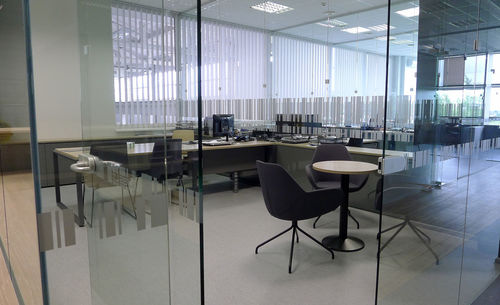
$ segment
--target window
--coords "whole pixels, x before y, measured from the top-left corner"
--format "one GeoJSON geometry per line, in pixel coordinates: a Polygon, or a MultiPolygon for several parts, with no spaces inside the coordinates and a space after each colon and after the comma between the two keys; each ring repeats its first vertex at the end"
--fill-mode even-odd
{"type": "MultiPolygon", "coordinates": [[[[203,116],[210,116],[217,113],[235,113],[235,119],[249,127],[274,120],[277,113],[301,113],[316,114],[323,123],[360,125],[383,117],[381,105],[385,91],[385,56],[299,39],[285,35],[212,20],[202,20],[202,76],[203,116]],[[345,122],[351,116],[353,121],[345,122]]],[[[180,121],[197,121],[197,79],[197,36],[196,19],[190,16],[164,14],[162,10],[114,1],[112,9],[115,113],[117,126],[124,128],[160,127],[165,124],[174,125],[180,121]]],[[[398,98],[410,108],[413,99],[401,96],[409,91],[401,89],[398,98]]],[[[407,78],[414,80],[414,69],[408,69],[407,78]]],[[[400,113],[399,109],[394,109],[394,114],[400,113]]]]}
{"type": "Polygon", "coordinates": [[[457,56],[444,58],[438,61],[439,76],[438,85],[438,89],[436,93],[436,97],[438,104],[438,116],[443,117],[459,117],[468,119],[470,120],[463,121],[474,125],[483,121],[483,108],[487,109],[491,99],[488,97],[490,90],[488,85],[485,85],[486,55],[457,56]],[[486,106],[483,106],[483,101],[486,106]]]}

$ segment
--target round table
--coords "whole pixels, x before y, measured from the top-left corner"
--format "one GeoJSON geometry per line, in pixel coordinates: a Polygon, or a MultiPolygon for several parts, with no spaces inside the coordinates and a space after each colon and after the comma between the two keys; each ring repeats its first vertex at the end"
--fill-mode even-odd
{"type": "Polygon", "coordinates": [[[349,252],[358,251],[364,248],[364,242],[360,239],[352,236],[348,236],[347,232],[348,228],[348,217],[349,179],[350,175],[362,174],[366,174],[377,171],[378,169],[377,165],[365,162],[351,161],[324,161],[320,162],[317,162],[312,165],[314,170],[321,172],[341,175],[341,188],[344,195],[340,207],[340,214],[339,235],[326,236],[322,241],[323,245],[333,250],[344,252],[349,252]]]}

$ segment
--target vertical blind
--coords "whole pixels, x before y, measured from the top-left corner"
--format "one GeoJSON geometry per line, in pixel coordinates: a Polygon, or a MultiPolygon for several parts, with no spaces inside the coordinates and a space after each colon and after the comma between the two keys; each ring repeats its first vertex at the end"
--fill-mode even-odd
{"type": "MultiPolygon", "coordinates": [[[[267,33],[242,27],[231,26],[213,21],[202,21],[202,77],[203,115],[207,116],[217,113],[234,113],[237,119],[244,120],[250,120],[257,119],[257,112],[264,114],[263,101],[267,95],[267,65],[268,59],[267,44],[269,37],[267,33]]],[[[180,22],[181,50],[181,89],[183,102],[181,106],[182,112],[182,119],[190,120],[196,118],[197,83],[196,28],[196,20],[189,17],[181,17],[180,22]]]]}
{"type": "Polygon", "coordinates": [[[332,52],[334,59],[334,80],[332,94],[336,96],[355,96],[378,95],[383,95],[385,90],[385,66],[386,60],[385,56],[354,50],[339,48],[333,48],[332,52]]]}
{"type": "MultiPolygon", "coordinates": [[[[251,124],[275,120],[276,114],[285,113],[315,114],[326,124],[344,124],[381,123],[383,119],[383,98],[385,86],[385,56],[331,46],[222,22],[203,20],[202,25],[202,77],[203,117],[218,113],[233,113],[236,119],[251,124]]],[[[197,119],[197,74],[196,19],[188,16],[167,16],[160,10],[116,2],[112,8],[113,45],[116,121],[119,127],[152,127],[197,119]]],[[[403,113],[389,111],[396,116],[393,120],[406,124],[412,124],[411,112],[414,107],[412,97],[400,96],[395,99],[403,113]]]]}
{"type": "Polygon", "coordinates": [[[168,123],[175,123],[176,119],[175,113],[177,96],[176,84],[175,55],[174,18],[163,14],[157,10],[137,7],[122,3],[115,3],[112,8],[112,26],[114,70],[114,87],[116,122],[118,126],[153,126],[168,123]]]}
{"type": "Polygon", "coordinates": [[[329,54],[330,47],[324,45],[276,35],[272,37],[272,86],[273,97],[278,98],[294,98],[317,97],[324,97],[329,95],[329,73],[328,69],[331,65],[329,63],[329,54]]]}

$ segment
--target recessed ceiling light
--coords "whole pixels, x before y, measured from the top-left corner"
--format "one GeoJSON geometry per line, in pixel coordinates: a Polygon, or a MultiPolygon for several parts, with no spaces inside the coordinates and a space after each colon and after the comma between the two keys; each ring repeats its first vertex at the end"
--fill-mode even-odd
{"type": "Polygon", "coordinates": [[[344,27],[348,24],[344,22],[336,19],[329,19],[329,20],[322,22],[318,22],[317,24],[321,26],[333,28],[338,27],[344,27]]]}
{"type": "Polygon", "coordinates": [[[275,14],[279,14],[293,10],[293,8],[280,4],[272,2],[273,1],[267,1],[250,7],[253,8],[253,9],[266,12],[267,13],[275,14]]]}
{"type": "Polygon", "coordinates": [[[400,45],[405,44],[412,45],[415,43],[411,40],[396,40],[391,42],[394,44],[400,45]]]}
{"type": "MultiPolygon", "coordinates": [[[[369,27],[370,30],[375,31],[379,31],[377,32],[383,31],[387,31],[387,24],[380,24],[382,25],[377,25],[369,27]]],[[[395,27],[393,26],[388,27],[391,29],[395,29],[395,27]]]]}
{"type": "Polygon", "coordinates": [[[370,30],[366,28],[362,27],[353,27],[351,28],[344,29],[341,31],[347,32],[353,34],[369,32],[370,30]]]}
{"type": "Polygon", "coordinates": [[[414,17],[419,15],[419,7],[413,7],[415,8],[403,9],[405,10],[396,11],[396,13],[402,16],[409,18],[414,17]]]}
{"type": "MultiPolygon", "coordinates": [[[[383,36],[375,38],[378,40],[385,41],[387,40],[387,36],[383,36]]],[[[389,36],[389,40],[392,41],[392,40],[396,40],[396,37],[392,36],[389,36]]]]}

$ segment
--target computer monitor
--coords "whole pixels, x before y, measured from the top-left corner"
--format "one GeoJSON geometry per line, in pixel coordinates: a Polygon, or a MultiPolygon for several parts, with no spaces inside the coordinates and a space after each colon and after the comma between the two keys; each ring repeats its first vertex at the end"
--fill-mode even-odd
{"type": "Polygon", "coordinates": [[[228,137],[234,133],[234,115],[232,114],[214,114],[213,117],[213,136],[216,137],[220,137],[224,136],[228,137]]]}

